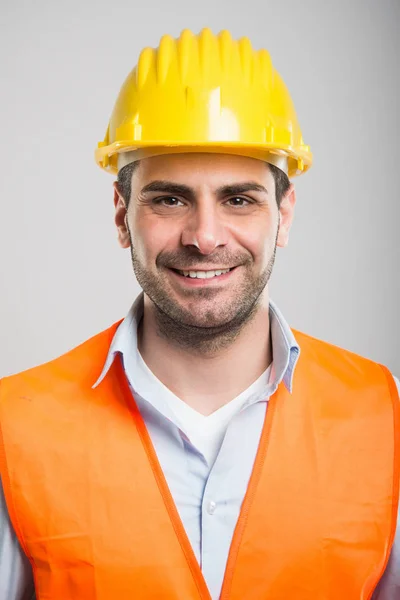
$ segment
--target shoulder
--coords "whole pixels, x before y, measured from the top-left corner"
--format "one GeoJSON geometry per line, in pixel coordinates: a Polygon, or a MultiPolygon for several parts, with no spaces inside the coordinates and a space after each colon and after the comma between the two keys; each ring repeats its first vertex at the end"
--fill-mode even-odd
{"type": "Polygon", "coordinates": [[[63,354],[47,362],[18,373],[0,379],[0,401],[6,396],[12,395],[13,391],[17,390],[19,394],[24,393],[24,389],[35,388],[36,391],[45,391],[57,384],[70,384],[87,379],[89,381],[97,370],[99,364],[104,363],[111,341],[121,320],[110,327],[95,335],[63,354]]]}
{"type": "Polygon", "coordinates": [[[333,355],[337,355],[343,358],[349,358],[362,361],[368,364],[377,364],[377,363],[368,358],[351,351],[345,348],[310,335],[295,329],[291,329],[301,348],[304,347],[308,349],[313,349],[318,352],[328,353],[333,355]]]}
{"type": "Polygon", "coordinates": [[[362,384],[367,381],[371,384],[374,382],[382,384],[396,390],[395,382],[398,390],[400,386],[399,382],[385,365],[351,351],[345,348],[317,338],[297,330],[291,329],[300,347],[300,362],[312,369],[316,368],[325,370],[335,377],[352,385],[362,384]]]}

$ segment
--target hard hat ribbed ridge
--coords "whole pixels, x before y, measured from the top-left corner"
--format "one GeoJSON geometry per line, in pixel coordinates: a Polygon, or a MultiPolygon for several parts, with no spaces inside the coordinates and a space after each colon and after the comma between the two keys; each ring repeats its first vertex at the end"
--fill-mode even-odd
{"type": "Polygon", "coordinates": [[[156,71],[157,81],[159,85],[164,84],[169,74],[170,70],[177,70],[177,56],[176,41],[169,35],[164,35],[161,39],[159,47],[156,54],[156,71]]]}
{"type": "Polygon", "coordinates": [[[243,78],[246,85],[248,85],[252,82],[252,78],[254,71],[253,67],[254,63],[254,56],[253,51],[250,40],[248,38],[244,37],[239,40],[239,50],[240,60],[243,78]]]}
{"type": "Polygon", "coordinates": [[[183,30],[179,38],[175,39],[170,35],[163,36],[157,49],[147,47],[141,52],[136,70],[137,84],[140,90],[146,83],[148,78],[155,70],[157,84],[163,85],[167,80],[172,70],[173,76],[178,71],[182,85],[191,85],[195,82],[202,82],[212,84],[211,78],[220,81],[224,78],[235,77],[239,76],[244,85],[251,85],[253,81],[261,78],[264,82],[271,78],[273,69],[270,55],[265,49],[257,51],[254,50],[250,41],[246,36],[237,41],[232,39],[231,35],[227,30],[223,30],[216,37],[209,28],[204,28],[197,37],[188,29],[183,30]]]}
{"type": "Polygon", "coordinates": [[[138,64],[136,70],[136,75],[138,91],[142,89],[146,83],[149,76],[152,71],[155,60],[155,49],[148,47],[143,49],[139,57],[138,64]]]}
{"type": "Polygon", "coordinates": [[[205,28],[201,32],[198,39],[199,51],[199,57],[201,78],[203,82],[210,82],[211,74],[213,74],[217,78],[221,71],[220,66],[219,48],[216,37],[213,34],[209,28],[205,28]]]}
{"type": "Polygon", "coordinates": [[[221,64],[221,68],[223,72],[229,72],[230,70],[233,41],[230,32],[226,30],[222,30],[218,36],[220,53],[221,64]]]}
{"type": "Polygon", "coordinates": [[[178,61],[180,76],[182,82],[186,82],[188,78],[189,70],[194,50],[193,50],[195,43],[195,35],[188,29],[182,30],[182,32],[177,42],[178,56],[178,61]]]}

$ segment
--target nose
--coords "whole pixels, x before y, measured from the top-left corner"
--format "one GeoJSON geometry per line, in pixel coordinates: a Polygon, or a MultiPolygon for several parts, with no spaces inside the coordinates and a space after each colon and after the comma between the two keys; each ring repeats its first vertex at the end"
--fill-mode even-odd
{"type": "Polygon", "coordinates": [[[223,221],[222,216],[214,199],[208,198],[206,199],[199,199],[197,205],[193,208],[182,232],[181,240],[183,245],[196,247],[201,254],[206,255],[211,254],[216,248],[227,244],[227,231],[223,221]]]}

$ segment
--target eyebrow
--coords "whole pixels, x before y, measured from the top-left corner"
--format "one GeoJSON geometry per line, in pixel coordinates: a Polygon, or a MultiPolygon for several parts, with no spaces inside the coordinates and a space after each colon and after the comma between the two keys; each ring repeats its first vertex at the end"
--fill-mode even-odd
{"type": "MultiPolygon", "coordinates": [[[[167,193],[172,195],[185,196],[194,201],[196,195],[194,189],[186,185],[164,180],[156,180],[144,186],[141,191],[142,194],[153,192],[158,192],[167,193]]],[[[268,194],[268,190],[263,186],[255,182],[250,181],[241,183],[224,185],[216,189],[217,196],[231,196],[251,191],[254,191],[268,194]]]]}

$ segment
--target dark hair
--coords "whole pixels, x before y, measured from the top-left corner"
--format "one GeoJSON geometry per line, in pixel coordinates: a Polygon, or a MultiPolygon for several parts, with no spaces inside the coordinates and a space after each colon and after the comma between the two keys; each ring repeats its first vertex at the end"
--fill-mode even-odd
{"type": "MultiPolygon", "coordinates": [[[[118,188],[125,202],[128,208],[131,195],[131,184],[132,176],[140,161],[135,161],[123,167],[118,173],[118,188]]],[[[268,166],[273,176],[275,182],[276,198],[277,205],[279,210],[284,195],[288,190],[290,186],[290,181],[287,175],[280,169],[274,165],[268,164],[268,166]]]]}

